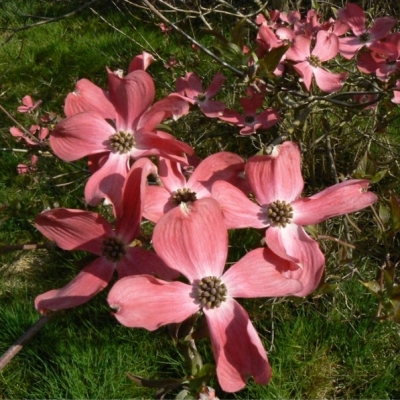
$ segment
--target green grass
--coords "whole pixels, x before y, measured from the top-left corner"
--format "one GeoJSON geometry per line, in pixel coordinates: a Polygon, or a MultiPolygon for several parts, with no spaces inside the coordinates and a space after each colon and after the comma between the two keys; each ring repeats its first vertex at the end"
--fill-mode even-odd
{"type": "MultiPolygon", "coordinates": [[[[216,381],[212,382],[219,398],[256,399],[378,398],[387,399],[400,397],[399,327],[394,322],[375,319],[377,302],[349,271],[356,266],[365,279],[374,279],[377,265],[387,250],[381,242],[377,244],[376,228],[371,221],[371,212],[367,210],[360,215],[369,221],[368,234],[358,233],[350,226],[352,241],[357,244],[351,263],[340,253],[343,249],[335,243],[321,242],[324,251],[330,254],[326,274],[328,282],[339,281],[331,292],[304,299],[243,301],[243,305],[248,311],[269,353],[274,376],[269,386],[262,387],[250,381],[247,388],[235,394],[222,393],[216,381]]],[[[124,32],[129,38],[116,31],[89,10],[69,19],[21,32],[0,49],[0,104],[19,121],[29,127],[30,120],[15,110],[26,93],[44,101],[43,109],[61,114],[64,99],[79,78],[87,78],[106,88],[106,67],[126,69],[132,57],[145,49],[166,61],[174,54],[182,64],[166,70],[160,60],[149,69],[155,80],[158,99],[172,91],[174,80],[193,69],[209,83],[218,66],[203,55],[193,52],[188,44],[175,34],[163,35],[158,31],[157,21],[132,8],[122,14],[113,6],[100,2],[95,7],[99,14],[124,32]]],[[[165,328],[155,332],[122,327],[111,315],[106,303],[107,289],[87,304],[61,313],[45,326],[0,374],[0,399],[33,398],[151,398],[156,390],[138,387],[126,377],[126,372],[149,378],[179,378],[187,373],[182,357],[172,343],[165,328]]],[[[66,164],[51,156],[39,158],[38,173],[22,176],[17,174],[16,166],[29,160],[28,154],[6,150],[0,152],[0,207],[0,239],[1,245],[44,242],[34,226],[34,217],[48,207],[92,208],[85,205],[82,192],[87,175],[85,162],[66,164]]],[[[14,252],[0,255],[0,354],[40,318],[33,305],[38,294],[64,285],[81,270],[85,253],[58,250],[29,252],[14,252]]],[[[194,145],[200,157],[224,149],[246,156],[256,152],[252,141],[236,135],[237,129],[221,123],[211,123],[200,114],[171,124],[173,133],[194,145]]],[[[315,127],[301,127],[292,136],[302,141],[305,155],[315,154],[315,164],[306,159],[304,166],[309,193],[315,193],[319,188],[333,183],[323,145],[313,148],[307,146],[324,133],[315,128],[328,111],[324,107],[313,114],[315,127]]],[[[71,11],[81,2],[52,2],[16,0],[0,3],[0,26],[18,26],[38,20],[22,16],[38,14],[51,17],[71,11]]],[[[229,262],[235,262],[248,250],[260,245],[263,234],[252,230],[241,230],[231,233],[229,262]]],[[[386,148],[375,144],[392,146],[391,140],[399,140],[396,120],[387,135],[373,136],[371,151],[375,160],[387,162],[386,148]]],[[[9,135],[9,129],[14,123],[0,110],[0,148],[24,148],[9,135]]],[[[398,194],[398,167],[393,163],[391,173],[377,188],[386,196],[389,189],[398,194]]],[[[347,152],[338,161],[339,173],[351,174],[361,155],[347,152]]],[[[361,153],[367,140],[339,134],[335,126],[335,146],[339,154],[351,141],[360,142],[360,147],[354,146],[361,153]]],[[[343,237],[341,220],[321,224],[318,232],[343,237]]],[[[206,362],[213,362],[209,339],[201,339],[197,345],[206,362]]],[[[195,27],[192,34],[209,44],[213,40],[195,27]]],[[[222,94],[232,106],[238,103],[227,88],[222,94]]],[[[349,116],[351,122],[363,120],[364,114],[349,116]]],[[[267,131],[260,138],[267,143],[273,135],[267,131]]],[[[398,240],[394,236],[391,247],[398,250],[398,240]]],[[[231,30],[230,26],[222,25],[225,34],[231,30]]],[[[99,207],[100,212],[109,213],[106,207],[99,207]]],[[[393,258],[400,256],[394,249],[393,258]]],[[[7,37],[3,31],[0,41],[7,37]]]]}

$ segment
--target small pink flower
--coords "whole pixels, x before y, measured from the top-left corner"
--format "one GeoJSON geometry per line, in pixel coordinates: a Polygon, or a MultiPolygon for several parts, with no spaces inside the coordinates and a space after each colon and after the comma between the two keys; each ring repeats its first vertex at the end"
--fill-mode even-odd
{"type": "Polygon", "coordinates": [[[31,158],[30,164],[26,165],[27,164],[18,164],[17,169],[18,174],[24,174],[31,173],[35,171],[36,171],[36,164],[38,160],[38,156],[36,155],[32,155],[31,158]]]}
{"type": "Polygon", "coordinates": [[[217,73],[214,77],[209,87],[204,92],[203,90],[202,83],[197,74],[190,72],[183,78],[179,78],[176,82],[177,93],[186,94],[185,99],[193,104],[197,104],[202,112],[209,118],[216,118],[221,114],[227,106],[223,103],[212,99],[218,92],[226,79],[222,73],[217,73]]]}
{"type": "Polygon", "coordinates": [[[162,22],[158,24],[159,27],[162,33],[164,33],[164,34],[172,30],[172,27],[164,25],[166,24],[162,22]]]}
{"type": "Polygon", "coordinates": [[[155,167],[148,159],[144,158],[137,161],[131,169],[124,186],[123,195],[123,211],[116,223],[115,228],[99,214],[87,211],[61,208],[46,211],[38,215],[36,219],[36,228],[49,239],[56,242],[59,247],[65,250],[81,250],[93,253],[99,257],[88,265],[70,282],[64,288],[49,291],[38,296],[35,300],[35,307],[44,314],[48,310],[56,310],[74,307],[85,303],[107,286],[116,269],[120,277],[143,273],[152,274],[168,279],[176,279],[179,273],[165,265],[156,254],[139,247],[130,245],[140,232],[140,226],[147,175],[155,171],[155,167]]]}
{"type": "Polygon", "coordinates": [[[184,214],[188,214],[192,203],[206,197],[211,197],[211,189],[214,182],[218,180],[228,181],[234,185],[242,187],[245,185],[245,180],[240,176],[244,171],[244,163],[243,159],[234,153],[226,152],[218,152],[204,159],[195,169],[188,179],[184,176],[181,165],[168,159],[160,158],[159,165],[159,176],[162,186],[151,186],[147,187],[143,216],[151,221],[156,223],[164,214],[177,207],[179,207],[184,214]]]}
{"type": "Polygon", "coordinates": [[[392,102],[396,104],[400,104],[400,80],[397,80],[396,83],[396,85],[393,91],[393,96],[394,96],[391,100],[392,102]]]}
{"type": "Polygon", "coordinates": [[[338,10],[338,18],[349,26],[355,36],[344,37],[339,39],[339,51],[346,59],[352,59],[359,49],[364,46],[368,47],[377,40],[385,38],[389,33],[397,21],[395,18],[385,17],[377,18],[370,29],[366,29],[366,18],[363,10],[359,5],[352,3],[348,3],[346,7],[338,10]]]}
{"type": "Polygon", "coordinates": [[[38,100],[37,102],[33,103],[33,99],[29,95],[25,95],[22,100],[23,106],[19,106],[17,109],[19,112],[24,113],[30,113],[40,106],[40,105],[42,102],[42,100],[38,100]]]}
{"type": "Polygon", "coordinates": [[[348,73],[332,73],[322,68],[322,63],[335,57],[338,52],[338,38],[332,33],[326,31],[320,30],[317,34],[315,46],[310,55],[311,38],[305,36],[299,35],[295,37],[293,46],[287,54],[287,58],[299,62],[292,67],[302,76],[305,87],[309,91],[311,87],[313,75],[318,87],[325,92],[334,92],[341,89],[348,73]]]}
{"type": "Polygon", "coordinates": [[[228,392],[236,392],[244,387],[248,378],[252,375],[258,384],[266,384],[270,381],[271,371],[263,345],[245,310],[234,298],[274,297],[292,294],[302,289],[302,283],[296,279],[288,278],[279,270],[289,264],[266,249],[257,249],[250,252],[224,273],[228,249],[228,235],[218,203],[210,198],[204,198],[194,203],[192,216],[188,219],[177,208],[161,217],[154,230],[153,243],[156,251],[166,264],[179,270],[187,279],[188,283],[178,281],[166,282],[147,275],[127,277],[118,281],[110,291],[108,301],[111,307],[116,310],[115,315],[119,322],[128,327],[140,327],[152,331],[166,324],[179,323],[201,310],[204,314],[208,325],[216,366],[218,379],[222,389],[228,392]]]}
{"type": "Polygon", "coordinates": [[[267,129],[279,122],[280,118],[279,113],[272,108],[268,108],[257,114],[256,110],[262,107],[264,96],[262,93],[254,93],[251,98],[241,98],[240,101],[244,111],[244,115],[238,112],[233,110],[226,109],[219,118],[224,121],[234,124],[242,128],[240,131],[240,135],[252,135],[259,129],[267,129]]]}

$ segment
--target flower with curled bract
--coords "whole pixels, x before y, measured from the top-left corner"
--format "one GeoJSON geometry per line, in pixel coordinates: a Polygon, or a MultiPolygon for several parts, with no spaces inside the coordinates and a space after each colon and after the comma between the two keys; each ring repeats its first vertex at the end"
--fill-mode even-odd
{"type": "Polygon", "coordinates": [[[116,269],[120,278],[128,275],[147,273],[167,279],[174,279],[179,276],[179,272],[165,265],[155,253],[137,246],[132,246],[132,242],[139,236],[144,194],[147,186],[146,178],[149,173],[155,172],[155,167],[150,160],[144,158],[139,160],[132,166],[123,188],[123,212],[117,220],[115,227],[99,214],[92,212],[74,209],[57,208],[39,214],[36,219],[36,228],[49,239],[56,242],[59,247],[65,250],[83,250],[94,254],[98,256],[64,287],[60,289],[51,290],[36,297],[35,306],[40,312],[45,313],[49,310],[57,310],[71,308],[85,303],[107,286],[116,269]]]}
{"type": "Polygon", "coordinates": [[[271,372],[266,353],[260,339],[245,310],[234,298],[274,297],[290,295],[302,290],[302,284],[300,280],[285,276],[281,270],[289,270],[291,263],[278,257],[268,249],[257,249],[248,253],[234,265],[224,272],[228,249],[228,236],[221,211],[217,202],[211,198],[203,198],[191,204],[190,214],[186,215],[176,208],[164,215],[157,223],[153,235],[153,243],[156,251],[166,264],[180,271],[187,279],[186,283],[179,281],[167,282],[148,275],[138,275],[123,278],[116,283],[109,293],[108,300],[111,307],[116,310],[115,315],[119,322],[128,327],[141,327],[152,331],[166,324],[180,323],[199,311],[204,313],[210,334],[216,365],[217,376],[222,389],[228,392],[234,392],[243,388],[251,375],[258,384],[266,384],[270,381],[271,372]]]}
{"type": "Polygon", "coordinates": [[[250,187],[256,201],[252,201],[239,190],[229,183],[222,181],[215,182],[212,189],[213,196],[221,206],[227,227],[231,229],[252,227],[258,229],[267,228],[265,232],[265,240],[268,248],[281,257],[298,265],[309,278],[303,286],[303,290],[297,293],[298,296],[305,296],[311,293],[317,287],[323,272],[325,262],[325,258],[319,247],[318,243],[307,234],[303,226],[316,224],[332,217],[358,211],[376,202],[378,196],[367,190],[370,182],[364,179],[352,179],[332,186],[308,198],[300,197],[304,187],[304,182],[301,171],[301,161],[300,150],[295,143],[289,141],[275,147],[271,155],[251,157],[246,164],[245,171],[250,187]]]}

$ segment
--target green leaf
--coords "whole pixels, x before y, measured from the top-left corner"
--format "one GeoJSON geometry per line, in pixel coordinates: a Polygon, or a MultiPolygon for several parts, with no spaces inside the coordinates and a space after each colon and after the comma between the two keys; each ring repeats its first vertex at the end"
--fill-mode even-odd
{"type": "Polygon", "coordinates": [[[372,179],[376,173],[376,169],[377,169],[375,161],[371,158],[368,152],[365,153],[365,154],[359,162],[353,174],[354,177],[360,179],[372,179]]]}
{"type": "Polygon", "coordinates": [[[272,50],[266,54],[263,58],[259,60],[259,72],[261,76],[268,76],[274,72],[283,56],[289,48],[290,44],[283,46],[281,46],[272,50]]]}
{"type": "Polygon", "coordinates": [[[392,194],[390,197],[391,213],[393,227],[394,231],[396,231],[400,230],[400,202],[398,198],[392,194]]]}
{"type": "Polygon", "coordinates": [[[383,224],[387,224],[389,222],[391,215],[390,211],[387,207],[382,204],[379,205],[379,210],[378,214],[383,224]]]}
{"type": "Polygon", "coordinates": [[[390,300],[391,303],[393,308],[393,320],[398,323],[400,323],[400,300],[390,300]]]}
{"type": "Polygon", "coordinates": [[[381,289],[379,283],[375,280],[367,282],[361,282],[373,295],[379,299],[381,299],[381,295],[379,294],[381,289]]]}
{"type": "Polygon", "coordinates": [[[387,169],[383,169],[385,170],[378,171],[372,178],[370,182],[371,183],[376,183],[382,180],[386,175],[388,171],[387,169]]]}
{"type": "Polygon", "coordinates": [[[244,45],[243,41],[244,33],[244,24],[246,20],[244,17],[243,19],[238,22],[234,27],[232,31],[232,42],[236,45],[242,50],[244,45]]]}

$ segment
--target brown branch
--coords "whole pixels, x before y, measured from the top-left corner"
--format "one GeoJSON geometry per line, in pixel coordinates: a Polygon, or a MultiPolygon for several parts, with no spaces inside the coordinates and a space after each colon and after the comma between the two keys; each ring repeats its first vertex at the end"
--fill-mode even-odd
{"type": "Polygon", "coordinates": [[[33,338],[33,336],[39,332],[45,325],[48,322],[58,313],[53,311],[50,315],[43,316],[33,325],[0,357],[0,371],[21,351],[26,343],[33,338]]]}
{"type": "Polygon", "coordinates": [[[8,31],[12,31],[12,32],[8,37],[1,45],[2,46],[9,42],[17,33],[35,27],[44,25],[49,23],[56,22],[63,19],[68,18],[75,15],[84,9],[90,6],[100,0],[93,0],[87,3],[86,3],[77,9],[69,13],[56,17],[47,19],[28,25],[23,26],[19,28],[0,28],[2,30],[8,31]]]}
{"type": "Polygon", "coordinates": [[[232,71],[243,79],[245,75],[243,71],[241,71],[227,63],[205,47],[198,42],[181,29],[176,25],[170,21],[161,13],[147,0],[141,0],[150,10],[152,12],[160,18],[164,22],[171,26],[175,30],[178,32],[195,45],[219,63],[232,71]]]}
{"type": "Polygon", "coordinates": [[[337,242],[337,243],[349,248],[353,249],[357,248],[354,245],[350,244],[339,239],[328,235],[318,235],[318,239],[324,239],[333,241],[337,242]]]}
{"type": "Polygon", "coordinates": [[[12,251],[25,250],[50,249],[48,250],[55,248],[56,246],[54,242],[47,242],[49,243],[39,244],[31,244],[13,245],[9,245],[1,246],[0,249],[0,254],[4,254],[4,253],[12,251]]]}

